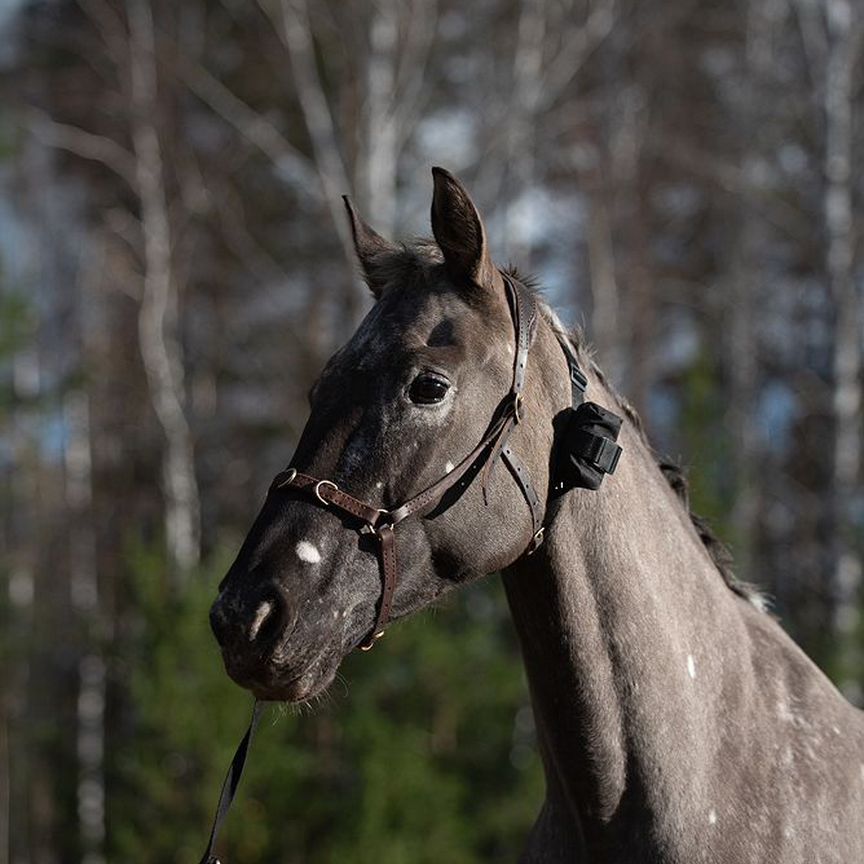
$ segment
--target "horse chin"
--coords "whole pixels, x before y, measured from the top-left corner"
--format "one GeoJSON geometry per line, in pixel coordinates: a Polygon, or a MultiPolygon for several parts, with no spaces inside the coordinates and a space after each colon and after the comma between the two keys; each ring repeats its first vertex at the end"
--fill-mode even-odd
{"type": "Polygon", "coordinates": [[[309,701],[327,690],[334,680],[339,663],[334,663],[323,669],[317,664],[299,675],[283,678],[276,677],[266,682],[255,682],[246,686],[259,701],[282,702],[290,704],[296,704],[309,701]]]}

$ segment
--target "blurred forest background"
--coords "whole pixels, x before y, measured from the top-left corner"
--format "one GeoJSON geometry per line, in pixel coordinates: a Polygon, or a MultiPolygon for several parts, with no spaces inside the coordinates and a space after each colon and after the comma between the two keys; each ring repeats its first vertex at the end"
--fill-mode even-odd
{"type": "MultiPolygon", "coordinates": [[[[427,233],[432,163],[459,173],[486,213],[497,257],[536,273],[566,320],[584,323],[604,367],[640,409],[657,448],[689,465],[695,506],[733,547],[739,575],[765,587],[783,624],[853,700],[862,701],[862,293],[864,110],[864,6],[857,0],[321,0],[1,0],[0,31],[0,864],[198,861],[223,772],[246,720],[250,700],[225,678],[205,612],[276,470],[287,464],[307,413],[305,393],[324,361],[349,335],[371,302],[356,276],[340,195],[349,192],[378,231],[396,237],[427,233]]],[[[543,795],[524,680],[499,584],[491,578],[435,614],[393,629],[372,654],[349,658],[329,701],[302,713],[275,710],[263,725],[223,845],[234,862],[512,862],[543,795]]]]}

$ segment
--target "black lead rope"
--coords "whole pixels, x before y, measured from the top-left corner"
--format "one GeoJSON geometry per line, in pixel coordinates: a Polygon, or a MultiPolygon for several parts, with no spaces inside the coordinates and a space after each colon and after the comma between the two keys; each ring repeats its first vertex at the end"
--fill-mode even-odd
{"type": "Polygon", "coordinates": [[[200,864],[220,864],[219,859],[212,853],[220,830],[234,799],[242,775],[250,745],[264,708],[264,703],[256,701],[253,707],[252,716],[246,732],[238,746],[222,786],[217,807],[212,826],[207,847],[200,864]]]}

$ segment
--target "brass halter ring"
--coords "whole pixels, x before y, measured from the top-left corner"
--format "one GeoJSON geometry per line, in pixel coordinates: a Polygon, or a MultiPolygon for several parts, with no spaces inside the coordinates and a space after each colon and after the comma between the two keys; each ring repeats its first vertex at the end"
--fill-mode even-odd
{"type": "Polygon", "coordinates": [[[374,646],[377,641],[385,634],[383,629],[375,633],[367,643],[359,646],[359,650],[363,652],[367,652],[371,650],[374,646]]]}
{"type": "MultiPolygon", "coordinates": [[[[376,528],[370,523],[362,526],[359,530],[361,534],[376,534],[376,528]]],[[[389,511],[383,508],[376,508],[378,514],[385,514],[389,512],[389,511]]]]}
{"type": "Polygon", "coordinates": [[[298,472],[296,468],[292,468],[288,470],[287,475],[278,485],[277,483],[277,488],[282,488],[286,486],[290,486],[293,482],[297,476],[298,472]]]}
{"type": "Polygon", "coordinates": [[[319,480],[314,487],[314,494],[323,505],[328,506],[328,501],[323,498],[320,491],[322,486],[328,486],[333,487],[334,491],[338,491],[338,486],[330,480],[319,480]]]}

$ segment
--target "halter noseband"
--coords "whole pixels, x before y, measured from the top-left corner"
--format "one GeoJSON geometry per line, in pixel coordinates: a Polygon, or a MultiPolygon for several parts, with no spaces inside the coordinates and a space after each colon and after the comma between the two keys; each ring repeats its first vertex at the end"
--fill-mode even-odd
{"type": "MultiPolygon", "coordinates": [[[[388,622],[398,577],[394,528],[407,518],[427,513],[476,466],[484,452],[481,481],[485,500],[488,480],[499,456],[506,464],[528,504],[532,521],[532,538],[525,554],[532,554],[542,542],[545,528],[542,504],[525,466],[507,442],[513,429],[521,420],[522,395],[529,351],[537,329],[537,303],[533,293],[514,278],[502,272],[517,339],[511,388],[498,405],[485,436],[469,454],[445,476],[392,510],[377,508],[341,490],[332,480],[315,478],[290,467],[275,477],[270,491],[294,488],[325,507],[330,507],[360,522],[359,532],[376,536],[382,581],[382,592],[375,623],[360,648],[367,652],[382,635],[388,622]]],[[[597,489],[605,474],[613,474],[622,450],[616,443],[622,419],[594,403],[584,401],[587,380],[565,338],[555,333],[567,359],[571,389],[571,404],[556,431],[552,459],[553,473],[550,482],[550,497],[557,497],[576,487],[597,489]]],[[[261,715],[262,703],[256,701],[250,724],[235,754],[222,787],[207,847],[200,864],[220,864],[213,851],[220,828],[235,796],[251,741],[261,715]]]]}

